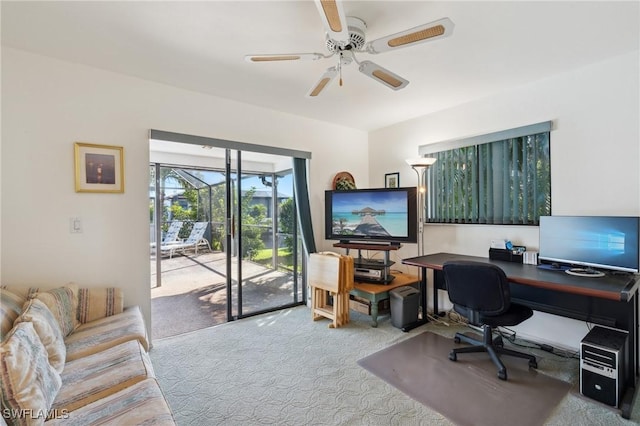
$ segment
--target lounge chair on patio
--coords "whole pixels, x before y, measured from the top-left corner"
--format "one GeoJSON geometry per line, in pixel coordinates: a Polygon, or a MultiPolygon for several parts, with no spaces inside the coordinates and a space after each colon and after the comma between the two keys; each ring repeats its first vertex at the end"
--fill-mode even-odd
{"type": "Polygon", "coordinates": [[[210,222],[195,222],[189,236],[186,240],[169,243],[161,245],[161,251],[162,255],[168,254],[170,258],[177,252],[182,252],[188,249],[194,249],[196,256],[198,253],[198,247],[201,245],[206,245],[210,252],[211,248],[209,242],[204,237],[204,235],[210,222]]]}
{"type": "MultiPolygon", "coordinates": [[[[183,225],[183,221],[173,221],[169,226],[167,231],[163,237],[161,245],[169,244],[178,242],[179,233],[183,225]]],[[[156,248],[156,242],[150,244],[151,248],[156,248]]]]}

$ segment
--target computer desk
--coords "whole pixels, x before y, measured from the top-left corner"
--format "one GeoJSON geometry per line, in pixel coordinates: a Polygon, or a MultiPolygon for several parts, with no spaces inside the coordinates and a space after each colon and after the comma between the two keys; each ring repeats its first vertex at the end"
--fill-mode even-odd
{"type": "Polygon", "coordinates": [[[559,271],[541,269],[534,265],[522,264],[479,257],[445,253],[427,255],[403,259],[403,264],[422,268],[420,287],[423,306],[423,318],[425,318],[427,295],[427,269],[433,270],[434,280],[433,305],[434,312],[439,314],[438,305],[437,289],[446,289],[442,272],[443,264],[448,261],[474,261],[495,264],[503,269],[510,283],[512,300],[530,307],[535,310],[629,331],[629,338],[624,368],[625,376],[625,390],[619,407],[623,418],[629,418],[638,380],[639,367],[638,348],[638,288],[640,281],[640,276],[632,274],[608,274],[604,277],[596,278],[573,276],[559,271]]]}

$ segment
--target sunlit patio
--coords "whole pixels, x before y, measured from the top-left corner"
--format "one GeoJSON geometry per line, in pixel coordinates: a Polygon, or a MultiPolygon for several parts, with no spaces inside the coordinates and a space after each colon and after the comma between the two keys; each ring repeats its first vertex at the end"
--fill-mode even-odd
{"type": "MultiPolygon", "coordinates": [[[[152,338],[156,339],[175,335],[227,322],[226,252],[206,251],[197,253],[189,252],[172,257],[163,257],[161,261],[161,286],[157,287],[156,258],[151,255],[151,302],[152,338]]],[[[244,315],[293,303],[293,291],[294,287],[293,272],[280,272],[248,260],[242,260],[242,314],[244,315]]],[[[237,256],[232,258],[232,313],[235,317],[238,313],[237,256]]],[[[302,282],[298,281],[298,302],[302,296],[302,282]]]]}

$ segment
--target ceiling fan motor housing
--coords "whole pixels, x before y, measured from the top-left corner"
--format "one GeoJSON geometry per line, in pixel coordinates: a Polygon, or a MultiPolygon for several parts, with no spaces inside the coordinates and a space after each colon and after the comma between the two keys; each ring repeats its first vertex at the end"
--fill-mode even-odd
{"type": "Polygon", "coordinates": [[[364,21],[358,18],[349,16],[347,19],[347,23],[349,35],[349,43],[345,45],[343,42],[339,42],[330,38],[328,34],[326,36],[326,47],[331,52],[338,52],[344,50],[353,50],[360,51],[364,46],[366,40],[365,35],[366,25],[364,21]]]}

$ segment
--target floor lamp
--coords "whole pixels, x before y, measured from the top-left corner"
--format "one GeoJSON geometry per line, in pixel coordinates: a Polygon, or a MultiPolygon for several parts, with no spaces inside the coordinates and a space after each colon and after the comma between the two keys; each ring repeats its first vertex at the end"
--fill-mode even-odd
{"type": "MultiPolygon", "coordinates": [[[[436,158],[420,157],[419,158],[409,159],[406,160],[407,164],[411,166],[418,176],[418,184],[417,182],[418,195],[418,256],[424,256],[424,241],[423,237],[426,187],[425,179],[425,175],[428,168],[435,163],[436,158]]],[[[427,316],[426,277],[421,270],[420,287],[421,298],[420,302],[422,309],[422,316],[413,324],[408,325],[401,329],[405,332],[424,324],[428,322],[427,316]]]]}
{"type": "Polygon", "coordinates": [[[426,197],[426,191],[425,174],[428,168],[436,162],[436,158],[426,157],[418,157],[420,158],[407,159],[406,161],[416,173],[418,177],[418,182],[417,186],[418,192],[418,256],[424,256],[424,241],[423,237],[425,204],[426,197]]]}

